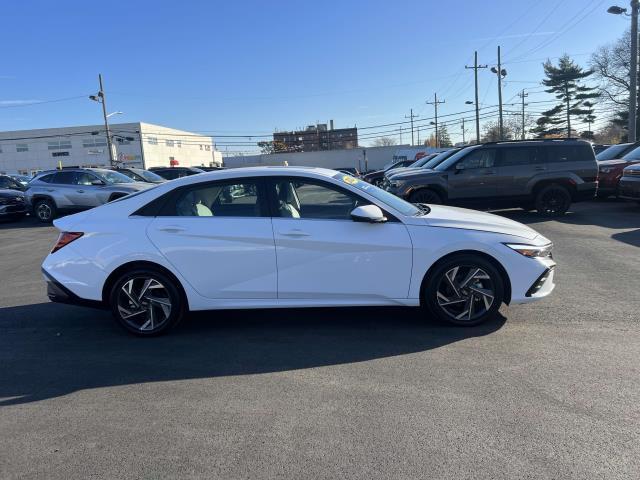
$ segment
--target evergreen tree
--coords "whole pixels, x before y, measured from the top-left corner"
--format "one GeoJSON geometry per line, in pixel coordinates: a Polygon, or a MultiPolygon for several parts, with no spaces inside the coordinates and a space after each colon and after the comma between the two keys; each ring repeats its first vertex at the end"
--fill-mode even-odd
{"type": "Polygon", "coordinates": [[[451,147],[452,143],[446,125],[440,125],[438,131],[439,142],[439,147],[451,147]]]}
{"type": "Polygon", "coordinates": [[[542,82],[547,88],[546,92],[554,95],[560,101],[557,105],[546,111],[542,115],[537,121],[537,126],[531,131],[541,137],[556,136],[566,133],[569,138],[572,134],[571,122],[573,117],[577,117],[585,122],[587,117],[595,119],[592,100],[599,96],[595,88],[583,85],[582,81],[593,73],[591,70],[585,70],[571,60],[569,56],[565,54],[559,61],[557,66],[553,65],[549,59],[543,65],[546,77],[542,82]]]}

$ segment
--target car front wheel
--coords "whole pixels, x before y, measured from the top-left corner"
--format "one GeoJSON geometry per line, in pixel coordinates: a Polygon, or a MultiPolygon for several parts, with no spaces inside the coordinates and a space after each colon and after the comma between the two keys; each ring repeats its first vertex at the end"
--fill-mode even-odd
{"type": "Polygon", "coordinates": [[[186,304],[181,293],[175,285],[175,281],[163,273],[152,269],[137,269],[126,273],[116,280],[110,290],[109,300],[113,315],[120,325],[131,333],[140,336],[154,336],[164,333],[179,323],[184,315],[186,304]]]}
{"type": "Polygon", "coordinates": [[[439,204],[442,204],[442,199],[440,195],[436,192],[432,190],[428,189],[421,189],[410,194],[410,202],[413,203],[439,204]]]}
{"type": "Polygon", "coordinates": [[[504,298],[504,284],[501,276],[493,264],[479,256],[465,254],[451,257],[439,264],[431,275],[424,292],[424,302],[430,311],[439,319],[456,325],[467,326],[477,325],[494,318],[504,298]]]}

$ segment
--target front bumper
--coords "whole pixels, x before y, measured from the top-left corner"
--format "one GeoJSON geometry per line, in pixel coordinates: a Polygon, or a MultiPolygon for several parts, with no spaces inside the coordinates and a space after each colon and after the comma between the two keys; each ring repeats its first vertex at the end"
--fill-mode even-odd
{"type": "Polygon", "coordinates": [[[640,175],[635,176],[625,176],[621,178],[619,185],[619,197],[626,199],[640,201],[640,175]]]}
{"type": "Polygon", "coordinates": [[[16,204],[8,204],[0,205],[0,217],[17,216],[21,215],[25,215],[29,212],[26,203],[18,203],[16,204]]]}

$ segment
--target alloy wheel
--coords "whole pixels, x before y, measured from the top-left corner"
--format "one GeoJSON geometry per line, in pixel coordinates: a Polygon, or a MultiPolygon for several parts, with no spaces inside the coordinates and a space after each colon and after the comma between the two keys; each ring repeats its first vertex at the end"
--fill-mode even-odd
{"type": "Polygon", "coordinates": [[[564,213],[567,208],[567,202],[565,196],[562,192],[556,189],[551,189],[543,193],[541,200],[541,205],[542,213],[550,215],[554,215],[560,213],[564,213]]]}
{"type": "Polygon", "coordinates": [[[36,214],[40,220],[45,221],[47,221],[51,219],[52,214],[52,210],[50,206],[47,202],[43,202],[38,205],[38,206],[36,210],[36,214]]]}
{"type": "Polygon", "coordinates": [[[152,332],[163,327],[170,317],[172,308],[171,298],[167,289],[159,280],[149,277],[136,277],[128,280],[121,286],[117,299],[117,310],[122,320],[135,330],[142,332],[152,332]]]}
{"type": "Polygon", "coordinates": [[[440,280],[437,290],[437,302],[439,307],[449,316],[458,321],[474,321],[489,311],[495,299],[495,290],[491,277],[481,268],[474,266],[460,266],[449,269],[440,280]]]}

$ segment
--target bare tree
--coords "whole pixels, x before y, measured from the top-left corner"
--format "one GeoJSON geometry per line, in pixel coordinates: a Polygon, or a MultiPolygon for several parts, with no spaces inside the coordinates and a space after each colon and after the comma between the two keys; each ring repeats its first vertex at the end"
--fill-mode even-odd
{"type": "Polygon", "coordinates": [[[631,35],[628,29],[622,37],[612,43],[599,47],[592,55],[590,61],[590,67],[594,72],[594,77],[600,82],[599,87],[602,94],[602,100],[608,104],[615,106],[620,109],[627,108],[630,88],[629,82],[630,68],[631,35]]]}
{"type": "Polygon", "coordinates": [[[381,137],[376,139],[373,143],[374,146],[379,147],[390,146],[397,145],[397,142],[398,143],[396,139],[392,137],[381,137]]]}

